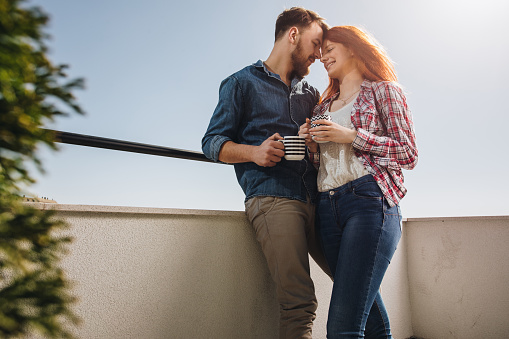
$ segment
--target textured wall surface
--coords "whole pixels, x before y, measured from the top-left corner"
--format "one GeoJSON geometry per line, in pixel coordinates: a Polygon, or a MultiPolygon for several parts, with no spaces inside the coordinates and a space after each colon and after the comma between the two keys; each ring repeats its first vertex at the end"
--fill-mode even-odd
{"type": "Polygon", "coordinates": [[[274,297],[274,291],[262,255],[242,214],[200,213],[165,213],[161,211],[133,209],[128,213],[115,211],[108,212],[76,212],[68,211],[59,213],[73,226],[72,232],[76,239],[72,247],[72,253],[65,262],[70,278],[78,282],[76,293],[82,299],[77,309],[85,321],[78,334],[83,338],[221,338],[269,338],[266,333],[276,333],[278,309],[274,297]]]}
{"type": "Polygon", "coordinates": [[[410,219],[406,222],[406,228],[410,295],[414,335],[419,337],[438,339],[509,338],[509,266],[507,262],[509,255],[509,216],[502,217],[482,217],[410,219]]]}
{"type": "MultiPolygon", "coordinates": [[[[83,323],[76,333],[81,338],[123,339],[128,338],[259,338],[268,339],[278,337],[278,306],[275,299],[275,291],[262,253],[243,212],[210,211],[40,204],[40,208],[55,208],[59,215],[71,224],[70,233],[76,238],[63,264],[70,279],[76,281],[75,294],[81,299],[75,310],[82,317],[83,323]]],[[[325,338],[325,327],[331,282],[313,262],[311,274],[315,277],[320,307],[315,324],[315,338],[325,338]]]]}
{"type": "MultiPolygon", "coordinates": [[[[75,293],[81,299],[75,310],[85,321],[76,333],[82,338],[152,338],[236,338],[277,338],[278,307],[272,282],[263,256],[251,228],[242,212],[38,204],[42,208],[55,208],[72,226],[70,232],[76,237],[64,262],[67,273],[76,283],[75,293]]],[[[424,339],[459,338],[505,338],[509,332],[509,266],[506,261],[509,256],[509,217],[430,218],[408,219],[403,223],[403,236],[380,289],[390,315],[392,331],[396,339],[404,339],[413,335],[424,339]]],[[[328,305],[332,282],[313,263],[311,267],[319,304],[314,330],[314,339],[324,339],[328,305]]]]}

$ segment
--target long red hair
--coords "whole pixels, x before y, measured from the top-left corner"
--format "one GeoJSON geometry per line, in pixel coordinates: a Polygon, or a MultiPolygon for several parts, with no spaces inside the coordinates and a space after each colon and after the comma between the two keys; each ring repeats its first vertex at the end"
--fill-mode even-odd
{"type": "MultiPolygon", "coordinates": [[[[392,62],[381,45],[371,36],[366,32],[354,26],[337,26],[329,29],[324,36],[324,40],[342,44],[353,52],[353,56],[356,61],[357,66],[364,79],[372,81],[390,81],[397,82],[397,76],[392,62]]],[[[329,78],[329,84],[322,96],[321,101],[331,97],[339,91],[339,81],[336,79],[329,78]]]]}

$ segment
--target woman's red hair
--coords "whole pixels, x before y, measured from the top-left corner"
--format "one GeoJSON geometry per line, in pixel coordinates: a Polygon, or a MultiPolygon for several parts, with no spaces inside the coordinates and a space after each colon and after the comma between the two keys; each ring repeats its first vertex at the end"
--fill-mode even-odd
{"type": "MultiPolygon", "coordinates": [[[[354,57],[357,62],[357,66],[364,79],[372,81],[390,81],[397,82],[397,76],[393,65],[382,46],[372,37],[369,34],[354,26],[337,26],[329,29],[325,34],[324,39],[336,43],[340,43],[352,51],[354,57]]],[[[320,101],[322,101],[336,94],[339,90],[339,80],[330,78],[329,85],[324,92],[320,101]]]]}

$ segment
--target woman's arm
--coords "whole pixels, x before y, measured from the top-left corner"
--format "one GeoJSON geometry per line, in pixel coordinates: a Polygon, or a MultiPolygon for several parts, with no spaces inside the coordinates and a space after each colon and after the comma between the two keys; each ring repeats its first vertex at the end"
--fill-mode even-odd
{"type": "Polygon", "coordinates": [[[379,117],[382,121],[386,131],[386,135],[378,136],[361,128],[357,129],[357,134],[352,144],[354,148],[362,152],[368,153],[374,157],[377,163],[388,168],[398,169],[402,168],[407,169],[412,169],[416,166],[418,159],[418,152],[416,144],[412,118],[411,113],[407,106],[405,97],[400,88],[393,83],[383,82],[384,83],[377,83],[377,87],[373,89],[377,105],[377,112],[379,117]]]}

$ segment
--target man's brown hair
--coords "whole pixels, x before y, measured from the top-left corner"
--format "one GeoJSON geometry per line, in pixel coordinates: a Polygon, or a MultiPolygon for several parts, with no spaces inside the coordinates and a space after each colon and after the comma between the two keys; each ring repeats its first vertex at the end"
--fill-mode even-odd
{"type": "Polygon", "coordinates": [[[329,27],[325,22],[325,19],[319,16],[316,12],[299,7],[293,7],[282,12],[278,17],[276,21],[275,36],[275,41],[282,37],[286,31],[292,27],[296,27],[302,30],[307,29],[313,22],[317,22],[321,27],[324,33],[325,34],[329,27]]]}

